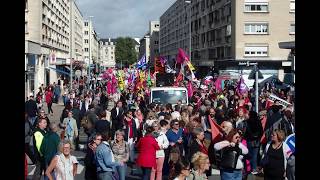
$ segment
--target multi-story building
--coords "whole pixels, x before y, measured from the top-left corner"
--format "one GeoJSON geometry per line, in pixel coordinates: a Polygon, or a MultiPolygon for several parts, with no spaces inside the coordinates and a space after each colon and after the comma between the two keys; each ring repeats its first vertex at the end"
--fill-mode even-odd
{"type": "Polygon", "coordinates": [[[38,91],[37,88],[42,84],[48,85],[51,83],[55,82],[63,75],[68,73],[66,72],[67,60],[70,56],[69,54],[70,48],[70,1],[66,0],[51,1],[45,0],[26,0],[25,17],[25,37],[26,47],[25,52],[26,56],[25,60],[27,65],[28,77],[27,81],[26,92],[38,91]]]}
{"type": "Polygon", "coordinates": [[[159,46],[160,55],[165,56],[169,60],[175,60],[179,47],[185,50],[187,54],[190,54],[189,49],[190,35],[189,31],[190,27],[189,13],[190,13],[189,9],[189,5],[183,0],[177,0],[174,4],[170,6],[160,18],[160,47],[159,46]]]}
{"type": "Polygon", "coordinates": [[[198,66],[213,66],[217,69],[239,69],[238,65],[239,61],[251,61],[258,62],[260,69],[266,69],[270,74],[277,74],[281,80],[284,72],[288,67],[283,66],[283,61],[287,61],[290,50],[278,48],[278,42],[288,40],[293,41],[295,38],[294,33],[295,21],[294,17],[295,5],[295,0],[269,1],[271,0],[192,0],[188,4],[182,0],[178,0],[160,17],[160,22],[161,26],[160,33],[161,54],[171,56],[177,54],[177,47],[186,48],[188,43],[184,43],[180,44],[181,37],[187,38],[190,34],[186,33],[188,18],[186,11],[191,12],[191,37],[192,35],[191,55],[192,63],[198,66]]]}
{"type": "Polygon", "coordinates": [[[115,49],[116,39],[113,39],[109,38],[107,39],[101,39],[99,40],[100,46],[100,52],[101,66],[103,66],[105,68],[111,67],[115,67],[116,64],[115,59],[115,49]]]}
{"type": "MultiPolygon", "coordinates": [[[[97,34],[95,30],[93,29],[93,25],[91,20],[84,20],[84,29],[83,27],[84,33],[83,37],[84,43],[84,56],[85,62],[89,67],[89,62],[93,67],[93,64],[98,64],[99,56],[99,44],[97,34]]],[[[92,71],[92,68],[91,69],[92,71]]]]}
{"type": "Polygon", "coordinates": [[[159,56],[159,34],[160,26],[159,21],[150,21],[149,25],[150,37],[150,65],[153,66],[154,64],[154,58],[157,56],[159,56]]]}
{"type": "Polygon", "coordinates": [[[146,58],[146,61],[149,62],[150,60],[150,34],[149,32],[145,34],[143,38],[140,39],[140,43],[139,52],[138,59],[141,59],[143,55],[144,56],[145,54],[146,58]]]}
{"type": "Polygon", "coordinates": [[[84,64],[83,49],[83,29],[84,23],[83,16],[74,0],[71,7],[70,15],[72,20],[71,23],[71,46],[70,44],[71,50],[71,57],[69,57],[73,59],[73,65],[77,66],[76,69],[78,69],[84,64]]]}

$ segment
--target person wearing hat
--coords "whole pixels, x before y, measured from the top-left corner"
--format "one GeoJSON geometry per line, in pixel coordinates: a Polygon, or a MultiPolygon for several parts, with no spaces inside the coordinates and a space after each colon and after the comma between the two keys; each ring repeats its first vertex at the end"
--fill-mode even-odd
{"type": "Polygon", "coordinates": [[[27,113],[29,122],[30,122],[32,126],[35,124],[35,121],[37,117],[38,111],[37,105],[35,99],[34,101],[34,97],[33,93],[30,93],[30,95],[28,101],[25,102],[25,112],[27,113]]]}

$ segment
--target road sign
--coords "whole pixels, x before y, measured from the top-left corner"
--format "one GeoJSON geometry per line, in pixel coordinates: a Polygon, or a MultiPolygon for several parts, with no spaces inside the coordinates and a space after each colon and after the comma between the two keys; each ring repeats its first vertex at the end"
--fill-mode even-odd
{"type": "Polygon", "coordinates": [[[79,78],[81,75],[81,71],[80,70],[76,70],[75,73],[75,75],[79,78]]]}
{"type": "Polygon", "coordinates": [[[293,154],[295,151],[295,134],[292,134],[290,135],[286,138],[285,143],[288,145],[292,152],[293,154]]]}

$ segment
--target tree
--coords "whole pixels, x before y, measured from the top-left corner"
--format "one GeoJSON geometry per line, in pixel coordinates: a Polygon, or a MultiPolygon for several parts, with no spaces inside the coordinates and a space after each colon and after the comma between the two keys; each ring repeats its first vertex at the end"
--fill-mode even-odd
{"type": "Polygon", "coordinates": [[[115,53],[116,63],[119,63],[120,65],[121,61],[123,65],[129,65],[135,63],[137,60],[137,53],[135,49],[135,44],[136,46],[135,40],[129,37],[118,37],[116,41],[115,53]]]}

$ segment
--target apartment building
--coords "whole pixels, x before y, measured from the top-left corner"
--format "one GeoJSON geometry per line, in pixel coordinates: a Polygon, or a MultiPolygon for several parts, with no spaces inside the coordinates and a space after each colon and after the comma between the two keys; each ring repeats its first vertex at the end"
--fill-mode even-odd
{"type": "Polygon", "coordinates": [[[75,61],[74,64],[82,64],[84,63],[83,50],[83,31],[84,21],[83,16],[74,0],[71,7],[71,14],[70,12],[71,18],[71,43],[70,45],[71,49],[71,58],[75,61]]]}
{"type": "Polygon", "coordinates": [[[174,4],[170,6],[160,18],[160,30],[159,34],[160,38],[160,45],[159,50],[161,55],[166,57],[169,60],[175,60],[179,47],[185,50],[187,54],[190,54],[189,49],[190,35],[189,31],[190,27],[190,5],[183,0],[176,0],[174,4]]]}
{"type": "MultiPolygon", "coordinates": [[[[84,49],[84,53],[85,65],[86,63],[89,67],[89,60],[91,65],[92,67],[93,65],[91,64],[96,64],[100,63],[99,60],[99,44],[98,37],[96,32],[93,28],[93,25],[91,20],[84,20],[84,25],[83,30],[84,34],[83,35],[84,49]]],[[[87,73],[85,72],[84,72],[85,74],[87,73]]]]}
{"type": "Polygon", "coordinates": [[[157,56],[159,56],[159,35],[160,25],[159,21],[150,21],[149,25],[150,39],[150,65],[153,66],[154,64],[154,58],[157,56]]]}
{"type": "Polygon", "coordinates": [[[171,56],[177,53],[177,48],[182,46],[186,51],[187,43],[177,44],[177,37],[183,37],[187,38],[186,26],[189,18],[186,11],[191,12],[192,63],[199,67],[204,66],[213,66],[219,70],[223,69],[238,70],[238,65],[239,61],[251,61],[258,62],[261,69],[266,69],[272,74],[279,74],[280,80],[287,67],[283,61],[287,61],[290,50],[278,48],[278,42],[285,41],[294,41],[295,37],[295,12],[295,0],[194,0],[186,7],[186,2],[182,0],[178,0],[160,17],[160,36],[161,54],[169,55],[171,56]],[[182,17],[186,17],[184,23],[179,21],[182,17]],[[184,29],[186,34],[179,32],[184,29]]]}
{"type": "Polygon", "coordinates": [[[100,46],[100,53],[101,65],[103,68],[114,67],[115,67],[116,64],[115,59],[115,51],[116,39],[113,39],[110,38],[106,39],[101,39],[99,40],[100,46]]]}
{"type": "Polygon", "coordinates": [[[42,84],[49,85],[50,83],[57,82],[58,79],[63,79],[63,76],[68,74],[68,73],[65,67],[67,60],[70,56],[69,54],[70,48],[70,1],[66,0],[48,1],[50,0],[25,0],[25,47],[26,75],[27,77],[26,82],[26,92],[38,92],[37,88],[42,84]]]}
{"type": "Polygon", "coordinates": [[[145,34],[143,38],[140,39],[140,44],[139,51],[138,60],[142,58],[145,54],[146,58],[146,61],[149,62],[150,60],[150,34],[149,32],[145,34]]]}

